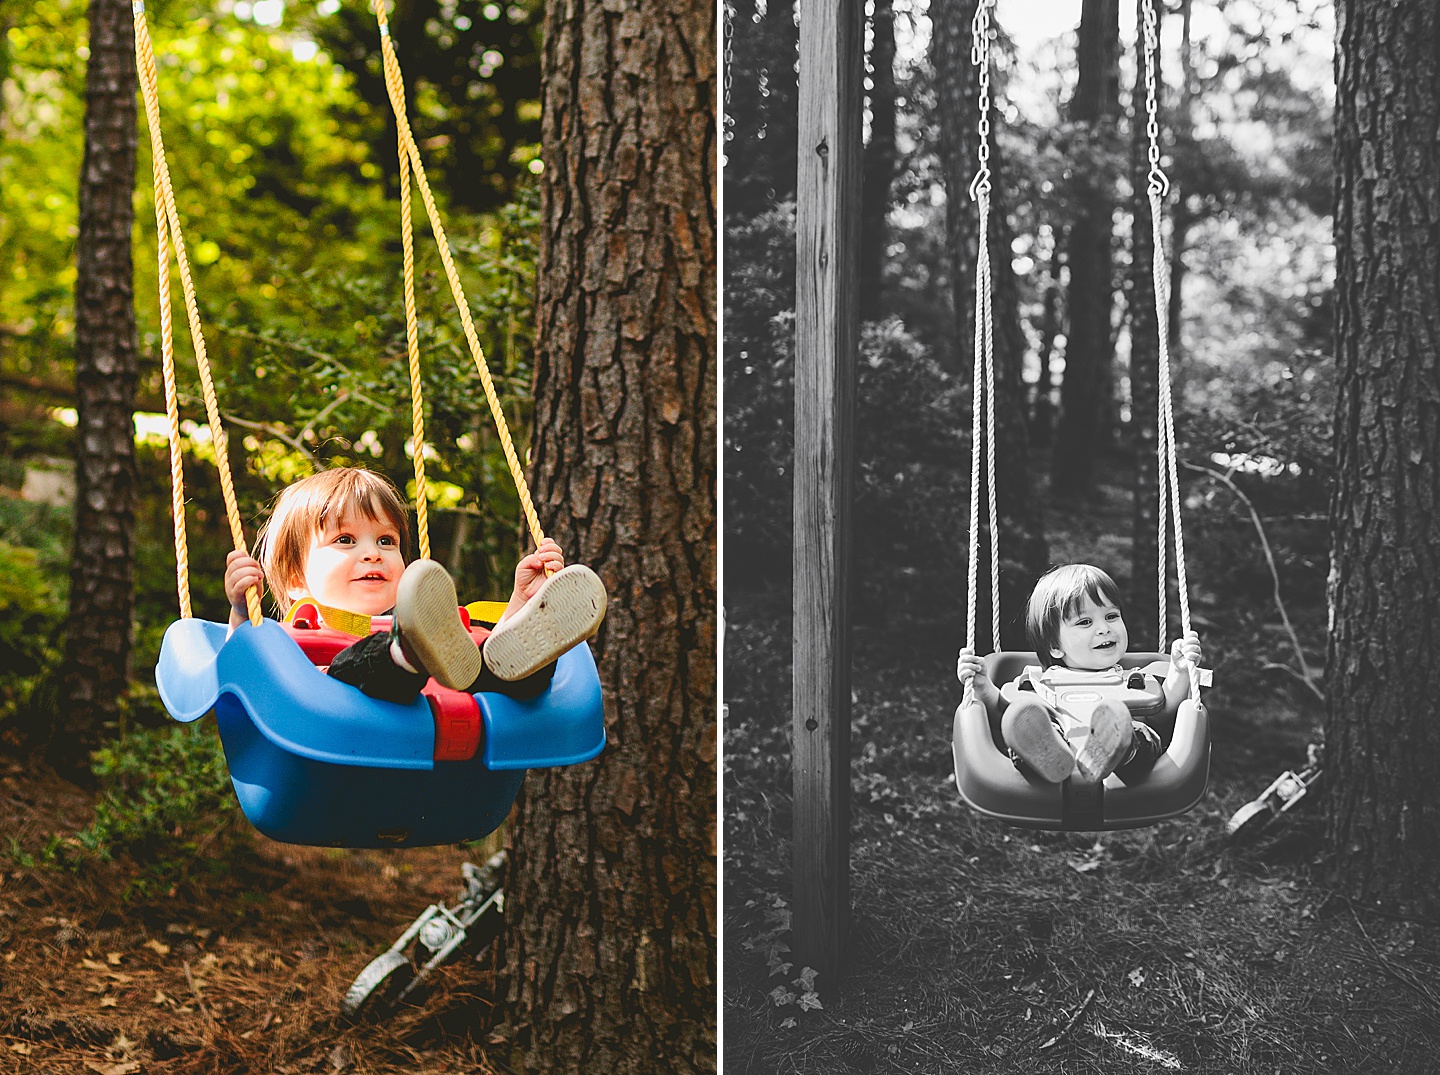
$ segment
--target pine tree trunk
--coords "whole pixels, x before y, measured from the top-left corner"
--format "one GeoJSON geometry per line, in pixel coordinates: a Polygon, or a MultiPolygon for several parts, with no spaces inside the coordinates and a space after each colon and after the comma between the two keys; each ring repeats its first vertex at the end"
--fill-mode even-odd
{"type": "Polygon", "coordinates": [[[1338,390],[1335,427],[1336,469],[1331,511],[1330,631],[1327,658],[1326,779],[1327,838],[1339,886],[1354,897],[1379,900],[1418,916],[1440,909],[1440,727],[1434,701],[1440,694],[1440,503],[1440,307],[1440,265],[1434,255],[1440,244],[1440,13],[1431,0],[1400,0],[1386,5],[1344,0],[1337,5],[1336,206],[1336,335],[1338,390]]]}
{"type": "Polygon", "coordinates": [[[133,299],[132,242],[136,131],[136,83],[131,6],[126,0],[91,0],[84,154],[80,179],[75,305],[76,475],[70,598],[60,709],[47,752],[58,770],[84,777],[89,749],[95,744],[104,723],[115,719],[126,687],[131,640],[133,533],[136,476],[133,433],[133,411],[137,369],[137,343],[133,299]]]}
{"type": "MultiPolygon", "coordinates": [[[[1137,63],[1131,140],[1132,230],[1129,302],[1130,329],[1131,447],[1134,465],[1130,597],[1130,614],[1127,618],[1133,649],[1158,649],[1165,641],[1149,634],[1158,620],[1158,534],[1157,473],[1158,331],[1153,274],[1155,252],[1147,187],[1149,170],[1144,61],[1137,63]]],[[[1142,26],[1147,0],[1137,0],[1137,26],[1142,26]]],[[[1154,64],[1158,80],[1160,72],[1160,54],[1157,48],[1154,64]]],[[[1156,5],[1157,21],[1162,7],[1156,5]]]]}
{"type": "Polygon", "coordinates": [[[611,594],[608,616],[594,646],[606,699],[608,746],[592,764],[530,773],[514,817],[505,963],[507,1018],[499,1033],[513,1042],[512,1068],[535,1072],[686,1073],[716,1070],[716,358],[716,123],[715,8],[712,0],[548,0],[544,51],[542,249],[538,271],[534,467],[536,509],[571,561],[594,566],[611,594]]]}
{"type": "MultiPolygon", "coordinates": [[[[1097,447],[1111,435],[1105,424],[1109,406],[1110,367],[1113,360],[1112,315],[1112,197],[1107,176],[1088,166],[1076,168],[1076,217],[1070,230],[1068,257],[1070,280],[1067,306],[1069,317],[1060,417],[1056,433],[1052,469],[1052,496],[1071,498],[1082,496],[1091,488],[1097,447]]],[[[1079,76],[1071,107],[1071,119],[1088,127],[1092,147],[1098,151],[1108,145],[1118,110],[1118,0],[1083,0],[1078,57],[1079,76]]],[[[1097,162],[1103,156],[1097,151],[1091,155],[1097,162]]]]}
{"type": "Polygon", "coordinates": [[[895,40],[893,0],[876,0],[872,21],[872,42],[870,57],[872,87],[868,95],[871,118],[870,138],[865,148],[862,213],[860,227],[859,301],[861,319],[874,320],[880,316],[883,308],[881,301],[890,194],[896,166],[896,90],[894,67],[896,45],[895,40]]]}
{"type": "MultiPolygon", "coordinates": [[[[1048,557],[1043,527],[1032,502],[1028,455],[1027,411],[1021,370],[1025,344],[1018,311],[1018,288],[1009,256],[1014,236],[1006,213],[1004,163],[998,137],[999,115],[992,107],[992,195],[990,247],[992,259],[995,342],[995,474],[1001,567],[1002,647],[1023,648],[1016,613],[1048,557]]],[[[941,159],[947,187],[947,235],[956,326],[956,365],[965,374],[972,369],[979,215],[967,192],[976,168],[978,92],[977,74],[970,60],[970,27],[976,0],[934,0],[931,6],[933,63],[936,70],[941,159]]],[[[988,521],[975,521],[981,530],[977,640],[988,645],[990,628],[988,521]]]]}

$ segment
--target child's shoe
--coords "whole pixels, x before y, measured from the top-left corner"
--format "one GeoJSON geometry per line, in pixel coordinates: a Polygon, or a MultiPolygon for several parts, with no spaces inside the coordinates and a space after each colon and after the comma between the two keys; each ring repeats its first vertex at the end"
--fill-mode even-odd
{"type": "Polygon", "coordinates": [[[1047,782],[1058,783],[1069,778],[1075,766],[1075,757],[1068,743],[1054,723],[1046,706],[1038,700],[1024,698],[1010,705],[1002,716],[1001,731],[1006,745],[1037,774],[1047,782]]]}
{"type": "Polygon", "coordinates": [[[546,580],[520,610],[498,624],[484,643],[484,663],[497,678],[509,682],[521,680],[542,668],[573,647],[596,633],[605,615],[607,596],[603,583],[589,567],[577,564],[565,567],[546,580]]]}
{"type": "Polygon", "coordinates": [[[1076,762],[1080,775],[1087,781],[1099,781],[1114,771],[1130,752],[1133,736],[1133,722],[1127,706],[1115,701],[1103,701],[1092,711],[1089,734],[1077,755],[1076,762]]]}
{"type": "Polygon", "coordinates": [[[481,669],[480,651],[459,618],[457,595],[453,581],[444,567],[434,560],[421,559],[413,562],[406,568],[398,587],[394,617],[394,632],[407,662],[448,688],[462,691],[475,681],[481,669]]]}

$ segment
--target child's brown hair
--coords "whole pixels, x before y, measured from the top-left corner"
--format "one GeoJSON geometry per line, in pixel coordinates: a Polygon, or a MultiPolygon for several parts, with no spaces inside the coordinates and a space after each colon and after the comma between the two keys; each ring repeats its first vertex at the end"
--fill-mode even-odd
{"type": "Polygon", "coordinates": [[[357,512],[377,522],[390,522],[398,531],[402,556],[409,561],[409,529],[407,508],[393,484],[382,475],[361,468],[339,467],[299,480],[283,490],[276,500],[270,516],[257,537],[257,558],[263,567],[273,597],[283,615],[293,603],[288,591],[303,581],[311,540],[328,525],[357,512]]]}
{"type": "Polygon", "coordinates": [[[1043,666],[1048,668],[1059,661],[1051,652],[1059,643],[1060,628],[1064,620],[1076,614],[1087,596],[1097,603],[1112,605],[1123,614],[1124,610],[1118,586],[1105,571],[1087,564],[1071,564],[1054,568],[1039,580],[1029,599],[1026,620],[1027,635],[1043,666]]]}

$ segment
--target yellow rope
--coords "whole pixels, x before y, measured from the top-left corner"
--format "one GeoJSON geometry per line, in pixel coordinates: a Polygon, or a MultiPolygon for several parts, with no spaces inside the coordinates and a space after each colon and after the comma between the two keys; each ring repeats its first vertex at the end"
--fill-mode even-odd
{"type": "MultiPolygon", "coordinates": [[[[144,11],[143,0],[134,0],[135,46],[137,66],[150,132],[157,199],[157,220],[161,214],[161,204],[173,246],[183,290],[188,322],[198,367],[227,516],[235,549],[245,553],[247,549],[229,465],[226,437],[213,384],[196,298],[161,134],[155,59],[144,11]]],[[[171,422],[172,482],[176,481],[179,430],[178,407],[171,407],[174,379],[173,347],[167,335],[161,349],[167,385],[167,413],[171,422]]],[[[183,520],[183,489],[177,485],[176,537],[178,574],[183,575],[181,603],[182,615],[188,615],[188,561],[183,520]]],[[[258,627],[263,621],[258,587],[252,586],[245,592],[250,623],[258,627]]],[[[162,332],[168,322],[169,287],[168,266],[161,274],[161,306],[162,332]]],[[[165,232],[160,237],[160,259],[167,264],[165,232]]]]}
{"type": "MultiPolygon", "coordinates": [[[[401,158],[408,161],[421,195],[460,317],[467,342],[482,383],[507,463],[516,486],[532,539],[538,547],[544,536],[483,350],[473,323],[467,301],[407,118],[402,75],[389,28],[383,0],[376,0],[374,7],[380,30],[386,86],[396,121],[401,158]]],[[[406,281],[407,297],[407,332],[409,311],[413,300],[413,268],[407,263],[406,281]]],[[[408,202],[407,171],[402,164],[402,211],[408,202]]],[[[412,389],[418,414],[418,381],[412,373],[412,389]]],[[[408,232],[410,223],[407,211],[403,232],[408,232]]],[[[417,443],[417,476],[419,472],[420,449],[417,443]]]]}
{"type": "Polygon", "coordinates": [[[424,425],[419,343],[414,286],[414,250],[409,158],[402,144],[399,154],[402,237],[405,288],[404,292],[408,358],[412,398],[413,456],[416,490],[417,529],[420,557],[430,559],[427,492],[424,464],[424,425]]]}

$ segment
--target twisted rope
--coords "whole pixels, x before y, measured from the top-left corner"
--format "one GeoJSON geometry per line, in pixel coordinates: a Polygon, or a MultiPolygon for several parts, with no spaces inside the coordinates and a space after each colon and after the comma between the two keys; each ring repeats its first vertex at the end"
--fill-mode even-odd
{"type": "MultiPolygon", "coordinates": [[[[507,463],[516,488],[532,539],[538,547],[544,536],[493,380],[471,316],[468,304],[438,211],[407,118],[402,75],[389,27],[383,0],[376,0],[374,7],[380,31],[386,88],[396,121],[401,156],[408,161],[427,213],[473,361],[479,374],[507,463]]],[[[413,272],[413,268],[406,273],[407,312],[413,300],[413,272]]],[[[418,382],[412,378],[412,397],[418,401],[418,382]]],[[[417,482],[421,452],[417,436],[417,482]]],[[[409,227],[408,215],[405,230],[409,227]]]]}
{"type": "Polygon", "coordinates": [[[979,211],[979,232],[977,244],[976,304],[973,346],[970,526],[968,555],[966,636],[969,649],[976,646],[977,574],[979,551],[980,456],[985,455],[990,558],[992,650],[1000,650],[1000,621],[997,495],[995,477],[995,454],[993,280],[988,239],[991,203],[991,174],[989,166],[990,56],[989,40],[992,0],[979,0],[973,21],[971,59],[979,73],[977,171],[968,191],[979,211]]]}
{"type": "MultiPolygon", "coordinates": [[[[1157,81],[1154,58],[1158,49],[1158,19],[1153,0],[1144,0],[1143,29],[1149,170],[1147,186],[1153,241],[1152,272],[1158,339],[1157,489],[1158,501],[1158,583],[1159,639],[1163,653],[1168,633],[1166,548],[1167,516],[1173,524],[1178,598],[1180,609],[1182,638],[1191,632],[1191,625],[1175,439],[1168,330],[1169,283],[1162,228],[1163,199],[1169,190],[1169,180],[1160,166],[1157,81]]],[[[1191,697],[1199,700],[1199,670],[1192,666],[1190,670],[1191,697]]]]}
{"type": "MultiPolygon", "coordinates": [[[[183,475],[180,456],[178,404],[176,400],[173,333],[170,327],[168,253],[173,244],[222,490],[222,495],[235,550],[248,552],[229,466],[227,440],[218,405],[180,221],[168,167],[160,125],[158,82],[153,46],[148,31],[143,0],[134,0],[132,6],[137,67],[151,140],[157,217],[162,347],[162,366],[166,389],[171,459],[172,490],[177,566],[177,581],[182,618],[191,615],[188,588],[188,553],[184,521],[183,475]]],[[[250,624],[258,627],[262,621],[259,591],[254,585],[245,591],[250,624]]]]}

